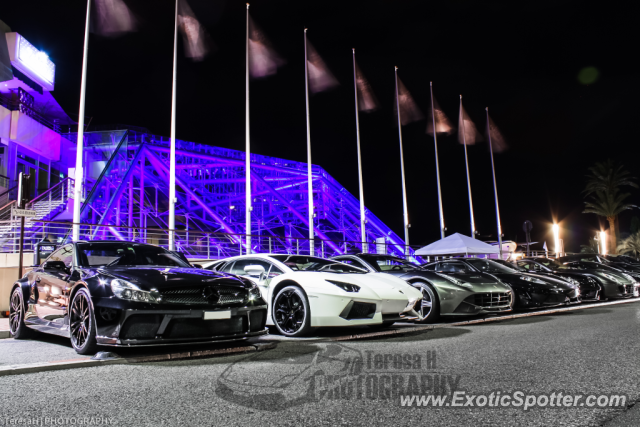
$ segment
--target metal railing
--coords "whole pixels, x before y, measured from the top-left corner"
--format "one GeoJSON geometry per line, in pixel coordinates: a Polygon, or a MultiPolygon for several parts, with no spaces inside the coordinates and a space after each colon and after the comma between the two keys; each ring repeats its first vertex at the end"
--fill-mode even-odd
{"type": "MultiPolygon", "coordinates": [[[[192,259],[218,259],[248,253],[245,244],[247,235],[184,229],[175,231],[176,249],[192,259]]],[[[80,224],[80,240],[95,240],[128,241],[152,244],[168,248],[169,238],[169,230],[160,228],[143,228],[112,225],[89,224],[80,224]]],[[[63,244],[70,241],[72,223],[50,221],[35,218],[26,220],[23,251],[34,251],[35,244],[43,240],[63,244]]],[[[308,238],[296,236],[251,235],[252,253],[274,253],[310,255],[310,246],[308,238]]],[[[315,256],[328,257],[341,254],[362,252],[363,242],[340,240],[329,240],[315,238],[314,243],[314,252],[315,256]]],[[[0,252],[19,252],[20,221],[15,218],[0,221],[0,252]]],[[[369,253],[396,253],[406,251],[407,247],[393,243],[367,242],[363,245],[369,253]]],[[[29,203],[35,206],[39,203],[50,203],[46,194],[29,203]]],[[[411,246],[414,250],[420,246],[411,246]]]]}

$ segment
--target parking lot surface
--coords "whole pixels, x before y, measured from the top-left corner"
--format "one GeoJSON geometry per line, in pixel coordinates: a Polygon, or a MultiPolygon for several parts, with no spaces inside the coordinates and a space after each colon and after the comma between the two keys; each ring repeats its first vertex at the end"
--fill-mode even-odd
{"type": "MultiPolygon", "coordinates": [[[[303,341],[281,340],[273,350],[222,357],[89,367],[0,377],[0,385],[6,396],[0,404],[0,414],[5,420],[23,417],[100,417],[111,420],[113,425],[301,425],[595,425],[632,425],[638,418],[638,407],[626,409],[640,397],[640,372],[638,368],[640,304],[630,303],[554,314],[458,326],[443,325],[433,330],[351,341],[314,340],[303,341]],[[444,395],[451,399],[454,391],[476,396],[493,393],[512,393],[518,390],[534,395],[561,392],[565,395],[625,395],[628,400],[622,408],[576,406],[519,408],[509,407],[432,407],[401,406],[401,393],[414,391],[444,395]]],[[[74,357],[64,339],[47,337],[37,341],[0,340],[3,364],[36,360],[39,354],[68,359],[74,357]]]]}

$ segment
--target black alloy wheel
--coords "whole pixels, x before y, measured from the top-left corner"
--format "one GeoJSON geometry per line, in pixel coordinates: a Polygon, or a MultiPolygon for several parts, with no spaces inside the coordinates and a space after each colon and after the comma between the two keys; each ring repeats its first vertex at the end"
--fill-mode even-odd
{"type": "Polygon", "coordinates": [[[72,345],[77,353],[85,355],[95,353],[97,349],[95,319],[91,302],[90,297],[86,289],[80,289],[75,295],[72,301],[70,312],[70,336],[72,345]]]}
{"type": "Polygon", "coordinates": [[[306,296],[302,289],[296,286],[287,286],[278,292],[273,304],[273,319],[276,326],[281,334],[291,337],[296,337],[306,335],[311,331],[310,323],[310,315],[309,304],[306,296]]]}
{"type": "Polygon", "coordinates": [[[20,287],[16,287],[11,295],[9,320],[10,332],[11,336],[16,339],[22,339],[30,337],[32,331],[25,325],[24,320],[25,313],[24,308],[22,290],[20,287]]]}
{"type": "Polygon", "coordinates": [[[439,300],[434,290],[429,284],[420,282],[412,283],[412,285],[422,292],[422,300],[416,304],[416,310],[423,319],[417,323],[431,323],[435,321],[439,318],[440,314],[439,300]]]}

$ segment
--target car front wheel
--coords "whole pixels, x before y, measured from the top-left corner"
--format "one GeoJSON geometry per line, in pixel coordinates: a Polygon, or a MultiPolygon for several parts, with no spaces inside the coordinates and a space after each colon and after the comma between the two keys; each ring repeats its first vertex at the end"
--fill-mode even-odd
{"type": "Polygon", "coordinates": [[[76,352],[84,355],[95,354],[97,348],[95,318],[93,308],[89,294],[86,289],[80,289],[74,296],[71,304],[70,313],[70,336],[72,345],[76,352]]]}
{"type": "Polygon", "coordinates": [[[31,337],[31,331],[24,323],[25,312],[24,307],[22,290],[18,285],[11,294],[9,319],[10,335],[16,339],[23,339],[31,337]]]}
{"type": "Polygon", "coordinates": [[[429,284],[420,282],[412,283],[412,285],[422,292],[422,301],[418,303],[416,312],[417,311],[424,319],[416,323],[433,323],[440,317],[440,310],[439,301],[436,293],[432,287],[429,284]]]}
{"type": "Polygon", "coordinates": [[[291,337],[298,337],[306,335],[311,332],[311,316],[310,309],[307,297],[303,290],[297,286],[286,286],[278,292],[273,304],[273,318],[275,326],[281,334],[291,337]]]}

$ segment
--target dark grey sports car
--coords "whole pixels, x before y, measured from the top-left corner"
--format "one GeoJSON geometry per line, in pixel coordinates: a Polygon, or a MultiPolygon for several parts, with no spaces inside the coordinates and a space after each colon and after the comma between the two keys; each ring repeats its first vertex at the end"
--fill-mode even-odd
{"type": "Polygon", "coordinates": [[[388,255],[367,254],[337,256],[332,259],[364,269],[370,272],[381,272],[396,276],[406,281],[421,291],[423,295],[420,313],[424,318],[422,323],[432,323],[441,315],[469,315],[489,313],[508,312],[512,310],[513,299],[511,289],[494,276],[477,272],[471,272],[466,269],[456,268],[456,264],[447,264],[443,271],[428,271],[421,267],[403,259],[388,255]]]}
{"type": "Polygon", "coordinates": [[[583,271],[591,273],[602,286],[601,299],[624,298],[639,297],[639,284],[635,281],[634,277],[627,273],[617,269],[601,263],[588,261],[572,261],[564,264],[568,266],[581,269],[583,271]]]}
{"type": "Polygon", "coordinates": [[[40,266],[29,272],[12,287],[10,299],[10,332],[14,338],[25,338],[34,330],[69,337],[74,348],[80,354],[94,354],[98,345],[113,346],[127,346],[172,344],[244,339],[248,337],[265,334],[267,307],[258,288],[249,280],[228,274],[195,268],[174,252],[150,245],[125,242],[95,241],[68,244],[58,249],[40,266]]]}
{"type": "Polygon", "coordinates": [[[538,308],[580,303],[580,287],[559,279],[526,273],[488,259],[470,258],[459,258],[455,259],[440,261],[426,265],[425,268],[437,271],[446,271],[447,265],[453,263],[471,272],[484,273],[494,276],[511,287],[515,294],[515,308],[538,308]]]}

